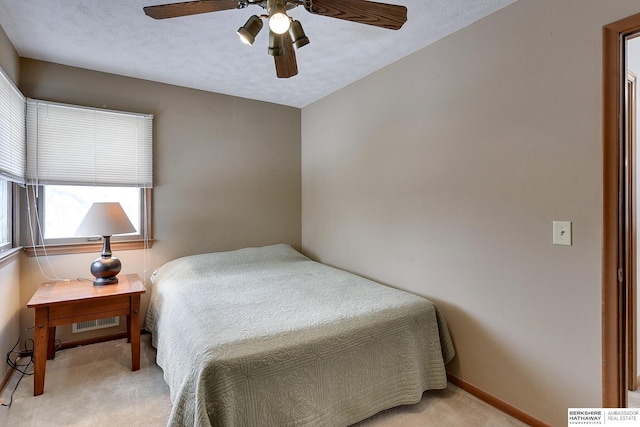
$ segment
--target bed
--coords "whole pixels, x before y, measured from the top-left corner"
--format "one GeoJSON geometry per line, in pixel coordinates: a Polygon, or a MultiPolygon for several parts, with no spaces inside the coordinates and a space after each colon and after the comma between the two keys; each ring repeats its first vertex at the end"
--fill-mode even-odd
{"type": "Polygon", "coordinates": [[[403,404],[419,402],[425,390],[446,388],[445,364],[454,356],[454,348],[445,323],[436,306],[426,299],[311,260],[289,246],[282,244],[263,247],[189,256],[170,261],[158,269],[151,278],[153,284],[145,327],[152,335],[152,344],[157,350],[157,361],[170,388],[172,407],[169,426],[346,426],[365,419],[382,410],[403,404]]]}

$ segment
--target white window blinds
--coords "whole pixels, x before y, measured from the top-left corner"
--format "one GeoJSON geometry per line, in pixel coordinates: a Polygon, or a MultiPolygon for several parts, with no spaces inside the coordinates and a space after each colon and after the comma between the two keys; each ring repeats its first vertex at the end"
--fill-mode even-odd
{"type": "Polygon", "coordinates": [[[15,86],[0,68],[0,176],[12,181],[24,184],[25,176],[26,149],[25,140],[25,99],[15,86]]]}
{"type": "Polygon", "coordinates": [[[69,105],[29,99],[27,103],[27,181],[33,184],[61,184],[84,185],[152,187],[152,128],[153,116],[69,105]]]}

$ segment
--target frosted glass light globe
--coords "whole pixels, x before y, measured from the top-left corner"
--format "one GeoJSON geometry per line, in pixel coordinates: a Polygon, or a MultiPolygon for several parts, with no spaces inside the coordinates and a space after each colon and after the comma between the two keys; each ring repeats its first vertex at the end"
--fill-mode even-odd
{"type": "Polygon", "coordinates": [[[289,30],[290,24],[290,19],[286,14],[282,13],[275,13],[269,17],[269,26],[270,30],[277,34],[283,34],[289,30]]]}

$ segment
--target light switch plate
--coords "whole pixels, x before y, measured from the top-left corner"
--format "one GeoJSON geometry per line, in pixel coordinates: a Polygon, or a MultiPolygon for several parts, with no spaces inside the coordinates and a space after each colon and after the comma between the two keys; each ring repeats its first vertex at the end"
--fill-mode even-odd
{"type": "Polygon", "coordinates": [[[572,225],[571,221],[553,221],[553,244],[558,245],[572,245],[572,225]]]}

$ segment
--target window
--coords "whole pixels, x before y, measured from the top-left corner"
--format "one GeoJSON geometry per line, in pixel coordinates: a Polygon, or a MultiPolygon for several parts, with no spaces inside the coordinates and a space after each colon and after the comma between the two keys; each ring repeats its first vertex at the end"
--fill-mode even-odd
{"type": "Polygon", "coordinates": [[[76,236],[75,232],[93,202],[119,202],[137,231],[133,233],[112,236],[111,242],[113,250],[124,249],[137,249],[151,246],[151,188],[119,187],[103,187],[60,185],[47,185],[37,186],[29,185],[28,189],[29,195],[30,215],[28,219],[29,235],[27,254],[31,255],[40,250],[33,245],[47,247],[47,253],[56,254],[83,252],[92,252],[100,249],[101,238],[97,236],[93,237],[76,236]]]}
{"type": "Polygon", "coordinates": [[[42,236],[44,243],[53,244],[82,242],[88,239],[75,237],[75,231],[93,202],[119,202],[132,223],[136,228],[136,233],[127,234],[113,237],[112,241],[138,239],[144,239],[145,222],[144,207],[145,195],[144,190],[131,187],[100,187],[57,185],[48,185],[41,188],[39,207],[40,216],[39,221],[42,226],[42,236]]]}
{"type": "MultiPolygon", "coordinates": [[[[14,211],[14,206],[12,194],[14,187],[25,182],[26,143],[25,136],[25,99],[1,68],[0,71],[0,253],[14,247],[14,237],[16,233],[13,229],[13,218],[19,214],[14,211]]],[[[1,259],[6,254],[0,254],[1,259]]]]}
{"type": "Polygon", "coordinates": [[[9,181],[1,177],[0,178],[0,252],[4,251],[12,247],[12,219],[11,186],[9,181]]]}
{"type": "Polygon", "coordinates": [[[114,236],[112,242],[125,241],[141,241],[150,238],[150,198],[152,182],[152,116],[70,105],[30,99],[27,102],[27,148],[26,173],[31,210],[30,223],[31,243],[46,245],[60,245],[99,242],[99,238],[76,237],[75,232],[93,202],[119,202],[136,228],[136,233],[114,236]]]}

